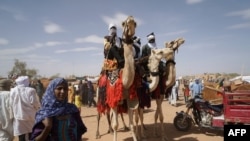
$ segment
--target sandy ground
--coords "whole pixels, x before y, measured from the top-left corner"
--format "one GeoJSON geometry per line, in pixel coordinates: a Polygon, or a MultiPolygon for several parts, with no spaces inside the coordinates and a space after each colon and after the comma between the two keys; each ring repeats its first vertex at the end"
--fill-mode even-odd
{"type": "MultiPolygon", "coordinates": [[[[183,132],[179,131],[174,127],[173,122],[174,116],[177,111],[185,110],[185,106],[182,95],[177,103],[177,107],[171,106],[166,99],[164,100],[162,105],[164,114],[164,119],[165,133],[170,141],[222,141],[224,140],[222,131],[211,130],[207,129],[200,129],[196,126],[192,126],[191,130],[187,132],[183,132]]],[[[100,139],[96,139],[97,121],[97,110],[93,107],[89,108],[83,106],[81,115],[84,122],[88,129],[88,130],[83,136],[82,141],[113,141],[113,135],[107,133],[108,127],[107,121],[105,116],[102,116],[100,122],[100,127],[99,129],[101,137],[100,139]]],[[[151,108],[145,109],[144,114],[144,123],[146,128],[146,132],[147,138],[142,139],[142,141],[158,141],[162,138],[152,136],[153,131],[154,115],[156,107],[155,101],[151,101],[151,108]]],[[[119,115],[118,141],[133,141],[130,131],[124,131],[122,121],[119,115]]],[[[124,117],[127,127],[128,125],[128,115],[124,113],[124,117]]],[[[16,137],[15,141],[18,141],[16,137]]]]}

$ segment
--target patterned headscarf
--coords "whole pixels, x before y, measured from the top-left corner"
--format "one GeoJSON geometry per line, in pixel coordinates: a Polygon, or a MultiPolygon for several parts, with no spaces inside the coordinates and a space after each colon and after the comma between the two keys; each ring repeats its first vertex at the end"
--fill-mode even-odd
{"type": "Polygon", "coordinates": [[[45,92],[42,100],[42,104],[41,108],[36,114],[36,120],[35,124],[39,123],[47,117],[60,116],[74,113],[79,112],[75,105],[67,102],[68,101],[67,97],[64,101],[58,101],[55,96],[54,91],[57,86],[61,84],[67,84],[67,81],[63,78],[56,78],[52,80],[48,86],[45,92]]]}

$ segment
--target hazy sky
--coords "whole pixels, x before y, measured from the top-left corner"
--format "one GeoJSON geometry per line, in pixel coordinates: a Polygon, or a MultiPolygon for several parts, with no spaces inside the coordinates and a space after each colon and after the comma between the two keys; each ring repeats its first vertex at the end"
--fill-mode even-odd
{"type": "MultiPolygon", "coordinates": [[[[179,37],[183,37],[186,41],[180,48],[176,56],[176,68],[178,76],[207,73],[237,73],[250,74],[250,63],[249,59],[250,49],[250,0],[148,0],[52,0],[0,0],[0,76],[7,76],[7,73],[13,68],[14,58],[27,63],[28,68],[37,69],[39,74],[48,77],[58,73],[62,76],[75,75],[79,76],[99,74],[103,61],[103,37],[108,34],[108,23],[115,23],[121,27],[121,21],[125,20],[128,15],[134,16],[137,22],[136,35],[140,37],[143,45],[147,43],[146,35],[152,32],[156,34],[156,40],[158,48],[163,48],[166,41],[174,40],[179,37]]],[[[121,28],[118,28],[118,35],[121,36],[121,28]]]]}

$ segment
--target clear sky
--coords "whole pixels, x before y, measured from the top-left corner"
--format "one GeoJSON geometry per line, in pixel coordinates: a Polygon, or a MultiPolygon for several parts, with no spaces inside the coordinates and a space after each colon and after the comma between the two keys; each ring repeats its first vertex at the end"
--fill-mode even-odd
{"type": "MultiPolygon", "coordinates": [[[[0,76],[7,76],[7,73],[13,68],[14,58],[27,63],[27,68],[38,69],[38,74],[48,77],[59,73],[62,76],[74,75],[78,76],[91,75],[98,75],[102,66],[103,58],[103,37],[108,34],[108,23],[115,23],[121,27],[121,21],[125,20],[128,15],[134,16],[137,22],[136,35],[140,37],[143,45],[147,43],[146,35],[152,32],[156,34],[156,40],[158,48],[163,48],[166,41],[174,40],[179,37],[183,37],[186,41],[180,48],[176,56],[176,68],[178,76],[208,73],[237,73],[250,74],[250,63],[249,59],[250,51],[250,0],[142,0],[40,0],[0,0],[0,76]]],[[[118,35],[121,35],[121,28],[118,28],[118,35]]]]}

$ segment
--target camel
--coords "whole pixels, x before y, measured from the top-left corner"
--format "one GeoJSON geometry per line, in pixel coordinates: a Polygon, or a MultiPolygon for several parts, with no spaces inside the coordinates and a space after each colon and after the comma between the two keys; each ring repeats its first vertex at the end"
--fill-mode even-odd
{"type": "MultiPolygon", "coordinates": [[[[165,42],[165,48],[161,49],[152,50],[149,59],[148,63],[148,67],[151,73],[150,74],[151,83],[149,85],[150,92],[152,92],[156,90],[159,85],[159,83],[163,83],[161,82],[165,81],[165,87],[164,89],[166,90],[172,86],[173,86],[176,78],[175,61],[174,62],[175,53],[178,49],[185,41],[184,39],[180,38],[177,39],[169,42],[165,42]],[[160,82],[158,66],[160,61],[163,57],[167,60],[163,75],[161,76],[163,81],[160,82]]],[[[155,113],[154,130],[154,135],[157,136],[157,126],[157,122],[159,116],[161,132],[162,141],[164,141],[168,140],[164,130],[164,127],[163,122],[164,118],[162,110],[162,103],[164,98],[164,94],[160,93],[157,97],[156,95],[156,100],[157,108],[155,113]]]]}
{"type": "MultiPolygon", "coordinates": [[[[101,116],[104,115],[106,116],[108,123],[108,132],[106,133],[110,133],[113,134],[113,130],[111,126],[111,121],[112,117],[110,117],[110,109],[106,103],[106,79],[107,79],[105,74],[104,72],[106,71],[102,71],[98,81],[96,90],[97,102],[97,112],[98,110],[97,117],[97,124],[96,139],[100,139],[101,137],[99,130],[101,116]]],[[[125,123],[123,116],[123,113],[120,113],[122,120],[123,124],[123,128],[125,131],[129,130],[125,123]]]]}
{"type": "MultiPolygon", "coordinates": [[[[115,88],[116,90],[115,94],[109,91],[110,88],[108,84],[107,88],[107,102],[110,108],[111,112],[113,116],[112,123],[112,127],[114,132],[113,135],[113,141],[117,141],[118,118],[118,104],[123,101],[124,98],[128,100],[129,94],[129,90],[134,81],[135,71],[134,61],[133,54],[133,42],[132,37],[133,37],[135,33],[136,23],[133,16],[128,16],[126,20],[122,22],[123,31],[122,36],[123,45],[124,51],[124,58],[125,62],[124,64],[124,68],[122,69],[118,72],[113,71],[112,73],[119,73],[118,77],[119,77],[118,81],[114,84],[118,89],[115,88]]],[[[129,118],[130,120],[129,125],[130,123],[130,127],[134,141],[136,141],[137,140],[132,128],[131,127],[132,122],[131,118],[129,118]]],[[[127,104],[130,105],[130,103],[127,104]]],[[[128,112],[131,113],[133,112],[128,112]]]]}

